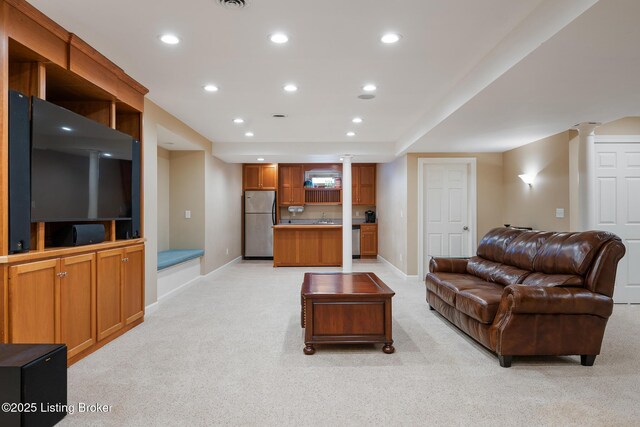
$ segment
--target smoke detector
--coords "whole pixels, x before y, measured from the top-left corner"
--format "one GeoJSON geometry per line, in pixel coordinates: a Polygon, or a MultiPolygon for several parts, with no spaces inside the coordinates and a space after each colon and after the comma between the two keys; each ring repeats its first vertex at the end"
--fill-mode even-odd
{"type": "Polygon", "coordinates": [[[232,10],[242,9],[249,5],[249,0],[216,0],[220,5],[228,9],[234,9],[232,10]]]}

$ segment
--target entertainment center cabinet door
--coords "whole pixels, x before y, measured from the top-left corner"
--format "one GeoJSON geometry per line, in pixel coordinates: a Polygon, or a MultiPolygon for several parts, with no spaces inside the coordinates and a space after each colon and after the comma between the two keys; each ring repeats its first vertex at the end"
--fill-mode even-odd
{"type": "Polygon", "coordinates": [[[125,325],[128,325],[144,316],[144,245],[139,245],[124,249],[123,291],[124,297],[124,313],[125,325]]]}
{"type": "Polygon", "coordinates": [[[120,249],[101,251],[97,253],[97,335],[98,341],[102,340],[112,334],[123,328],[124,324],[123,317],[122,267],[124,263],[124,251],[120,249]]]}
{"type": "Polygon", "coordinates": [[[60,342],[66,344],[68,349],[68,358],[72,357],[96,343],[96,257],[94,253],[63,258],[60,262],[60,268],[62,275],[60,279],[60,309],[59,313],[60,335],[60,342]]]}
{"type": "Polygon", "coordinates": [[[12,266],[9,269],[9,343],[57,343],[59,337],[57,332],[56,317],[56,307],[58,303],[59,273],[58,259],[49,260],[12,266]]]}

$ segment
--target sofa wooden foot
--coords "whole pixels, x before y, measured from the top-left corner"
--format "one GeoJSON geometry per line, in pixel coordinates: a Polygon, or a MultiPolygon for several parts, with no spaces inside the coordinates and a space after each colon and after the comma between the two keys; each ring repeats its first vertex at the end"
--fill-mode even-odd
{"type": "Polygon", "coordinates": [[[580,356],[581,360],[581,365],[586,366],[593,366],[596,356],[597,355],[582,355],[580,356]]]}
{"type": "Polygon", "coordinates": [[[507,368],[511,367],[512,361],[512,356],[498,355],[499,362],[501,367],[507,368]]]}
{"type": "Polygon", "coordinates": [[[429,306],[429,310],[434,311],[435,310],[430,304],[429,306]]]}

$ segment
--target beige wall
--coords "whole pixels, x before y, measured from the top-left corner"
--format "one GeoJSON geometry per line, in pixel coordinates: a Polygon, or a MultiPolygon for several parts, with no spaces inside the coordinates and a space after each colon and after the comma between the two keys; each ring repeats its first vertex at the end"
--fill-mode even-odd
{"type": "Polygon", "coordinates": [[[407,273],[407,163],[408,157],[404,155],[389,163],[377,165],[377,178],[376,187],[378,231],[378,254],[402,271],[407,273]]]}
{"type": "Polygon", "coordinates": [[[413,153],[407,155],[407,267],[406,274],[415,276],[418,272],[418,188],[418,158],[450,158],[471,157],[476,159],[477,175],[477,235],[479,240],[489,229],[503,225],[503,195],[502,186],[503,166],[502,153],[413,153]]]}
{"type": "Polygon", "coordinates": [[[157,167],[157,218],[158,224],[157,228],[158,240],[158,251],[161,251],[170,249],[170,161],[170,152],[158,146],[157,167]]]}
{"type": "Polygon", "coordinates": [[[170,249],[204,249],[205,235],[205,151],[170,151],[170,193],[171,197],[170,214],[170,249]],[[191,213],[191,218],[186,218],[185,213],[188,209],[191,213]]]}
{"type": "MultiPolygon", "coordinates": [[[[145,289],[146,306],[157,302],[157,255],[159,239],[158,228],[158,208],[159,204],[158,185],[158,136],[157,127],[161,126],[193,145],[200,147],[201,151],[193,151],[201,158],[200,179],[188,182],[187,189],[202,186],[202,205],[207,208],[192,208],[202,212],[201,240],[205,251],[205,258],[202,268],[203,275],[240,256],[241,186],[241,164],[227,164],[212,156],[211,149],[211,142],[179,120],[149,100],[145,98],[144,127],[144,225],[146,242],[145,269],[146,280],[145,289]],[[208,214],[217,210],[224,210],[223,214],[208,214]],[[225,254],[229,247],[229,255],[225,254]],[[226,206],[227,201],[232,204],[226,206]],[[238,200],[234,205],[233,200],[238,200]]],[[[180,207],[182,219],[187,202],[178,201],[176,204],[180,207]]],[[[171,205],[176,194],[170,192],[171,205]]],[[[184,160],[180,155],[176,155],[180,163],[184,160]]]]}
{"type": "Polygon", "coordinates": [[[205,157],[205,175],[206,179],[205,198],[206,213],[205,218],[205,254],[202,267],[202,274],[206,274],[241,256],[242,193],[242,166],[238,164],[228,164],[208,154],[205,157]]]}
{"type": "Polygon", "coordinates": [[[627,117],[621,119],[606,123],[600,126],[595,129],[595,135],[640,135],[640,117],[627,117]]]}
{"type": "Polygon", "coordinates": [[[504,205],[503,221],[512,225],[530,227],[541,230],[566,231],[570,230],[570,183],[569,164],[570,142],[576,135],[576,131],[566,131],[561,133],[503,153],[503,177],[504,205]],[[531,174],[536,175],[535,182],[530,187],[519,178],[519,174],[531,174]],[[564,218],[556,218],[556,208],[564,209],[564,218]]]}

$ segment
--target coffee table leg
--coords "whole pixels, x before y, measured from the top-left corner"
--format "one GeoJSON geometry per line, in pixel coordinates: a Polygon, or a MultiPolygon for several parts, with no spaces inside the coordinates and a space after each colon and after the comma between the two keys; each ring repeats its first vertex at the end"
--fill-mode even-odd
{"type": "Polygon", "coordinates": [[[309,355],[313,355],[315,352],[316,351],[313,345],[307,343],[303,350],[304,354],[309,355]]]}
{"type": "Polygon", "coordinates": [[[391,354],[394,353],[395,349],[393,345],[392,346],[393,342],[388,342],[390,343],[385,343],[385,344],[382,349],[383,352],[387,354],[391,354]]]}

